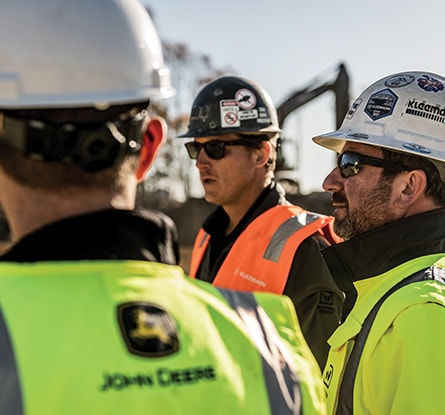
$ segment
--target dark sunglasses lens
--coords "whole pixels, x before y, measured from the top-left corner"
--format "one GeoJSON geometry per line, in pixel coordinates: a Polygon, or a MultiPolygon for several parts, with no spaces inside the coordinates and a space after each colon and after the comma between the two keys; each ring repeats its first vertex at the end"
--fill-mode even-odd
{"type": "Polygon", "coordinates": [[[211,141],[204,143],[194,142],[196,141],[186,143],[185,146],[187,150],[188,154],[191,159],[197,159],[200,151],[203,147],[207,155],[207,156],[213,159],[222,159],[225,155],[225,150],[224,143],[220,141],[211,141]]]}
{"type": "Polygon", "coordinates": [[[360,169],[359,164],[359,158],[357,154],[351,153],[342,153],[338,158],[337,164],[340,170],[342,177],[349,177],[358,174],[360,169]]]}
{"type": "Polygon", "coordinates": [[[201,147],[200,143],[194,142],[187,142],[189,143],[185,143],[185,146],[189,156],[192,159],[197,159],[201,147]]]}
{"type": "Polygon", "coordinates": [[[213,159],[220,159],[224,157],[225,155],[225,150],[224,143],[219,141],[209,141],[204,144],[204,148],[208,156],[213,159]]]}

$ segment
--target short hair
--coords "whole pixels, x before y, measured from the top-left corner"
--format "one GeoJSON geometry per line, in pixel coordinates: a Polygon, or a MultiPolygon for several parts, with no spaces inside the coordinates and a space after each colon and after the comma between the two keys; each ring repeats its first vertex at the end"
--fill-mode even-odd
{"type": "Polygon", "coordinates": [[[240,137],[252,143],[252,148],[261,148],[263,142],[268,142],[271,144],[272,150],[268,161],[266,166],[267,172],[273,176],[273,172],[275,171],[277,159],[277,155],[281,144],[281,140],[279,134],[275,134],[271,136],[266,134],[239,134],[240,137]]]}
{"type": "Polygon", "coordinates": [[[100,188],[120,192],[123,188],[123,183],[122,179],[130,172],[136,171],[138,160],[138,154],[129,155],[124,157],[112,166],[94,173],[85,171],[81,166],[74,163],[66,163],[58,161],[45,161],[33,159],[25,155],[19,150],[12,147],[4,142],[0,141],[0,165],[4,172],[15,181],[30,188],[51,191],[58,191],[70,188],[100,188]]]}
{"type": "MultiPolygon", "coordinates": [[[[425,172],[427,179],[427,186],[425,192],[425,196],[429,197],[441,207],[445,207],[445,182],[441,179],[440,174],[436,166],[430,161],[427,158],[406,153],[396,152],[382,147],[383,153],[383,158],[396,164],[402,165],[411,169],[420,169],[425,172]]],[[[385,167],[383,174],[386,177],[394,177],[405,169],[394,167],[385,167]]]]}

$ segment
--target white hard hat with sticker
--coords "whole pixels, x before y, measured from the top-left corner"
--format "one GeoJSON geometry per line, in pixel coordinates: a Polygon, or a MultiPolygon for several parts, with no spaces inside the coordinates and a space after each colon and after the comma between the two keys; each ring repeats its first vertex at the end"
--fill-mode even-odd
{"type": "Polygon", "coordinates": [[[445,77],[431,73],[414,71],[390,75],[372,84],[354,101],[344,119],[342,124],[338,130],[313,137],[314,142],[329,149],[340,152],[346,141],[355,142],[386,148],[396,151],[429,158],[439,170],[442,180],[445,181],[445,77]]]}

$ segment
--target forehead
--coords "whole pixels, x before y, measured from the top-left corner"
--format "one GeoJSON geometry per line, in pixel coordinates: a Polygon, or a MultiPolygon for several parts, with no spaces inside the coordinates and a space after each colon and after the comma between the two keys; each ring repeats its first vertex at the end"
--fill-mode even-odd
{"type": "Polygon", "coordinates": [[[365,155],[377,157],[381,157],[383,156],[383,152],[381,148],[369,145],[354,142],[350,142],[346,141],[340,153],[342,153],[346,151],[351,151],[365,155]]]}

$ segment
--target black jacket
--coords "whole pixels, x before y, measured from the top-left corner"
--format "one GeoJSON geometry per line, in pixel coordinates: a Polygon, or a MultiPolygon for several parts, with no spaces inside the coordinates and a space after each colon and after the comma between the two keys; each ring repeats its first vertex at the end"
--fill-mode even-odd
{"type": "Polygon", "coordinates": [[[26,236],[19,241],[0,257],[0,261],[24,262],[47,261],[112,259],[153,261],[175,265],[179,264],[179,252],[176,227],[171,219],[162,213],[153,211],[136,211],[114,210],[110,209],[64,219],[48,225],[26,236]]]}
{"type": "MultiPolygon", "coordinates": [[[[302,242],[295,255],[284,293],[293,300],[303,333],[322,370],[329,350],[327,340],[339,324],[343,301],[343,293],[337,288],[319,251],[329,244],[321,237],[311,237],[302,242]]],[[[203,229],[212,236],[197,273],[196,278],[213,283],[214,278],[236,239],[253,220],[267,210],[275,206],[288,203],[281,187],[273,183],[265,189],[231,234],[225,237],[225,231],[229,218],[221,207],[216,208],[203,223],[203,229]]]]}

